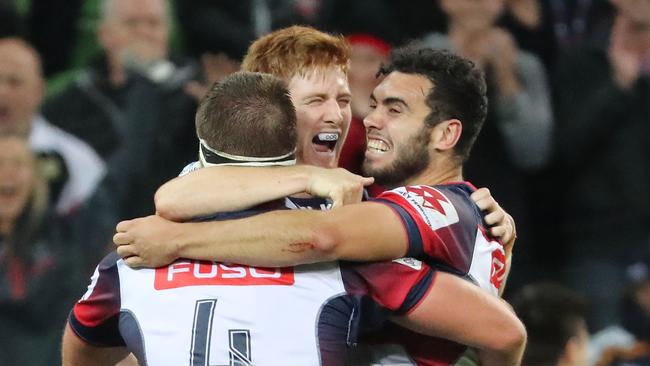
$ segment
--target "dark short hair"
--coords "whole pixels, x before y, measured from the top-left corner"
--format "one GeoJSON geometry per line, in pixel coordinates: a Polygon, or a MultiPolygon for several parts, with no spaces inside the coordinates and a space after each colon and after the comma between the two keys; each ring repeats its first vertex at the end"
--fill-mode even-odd
{"type": "Polygon", "coordinates": [[[246,72],[237,72],[214,84],[200,104],[195,119],[197,136],[205,141],[212,148],[229,154],[253,157],[271,157],[286,154],[294,150],[296,143],[296,114],[285,83],[281,80],[269,74],[246,72]]]}
{"type": "Polygon", "coordinates": [[[578,334],[579,329],[585,322],[587,314],[587,304],[585,299],[576,293],[560,285],[548,282],[525,285],[511,300],[510,303],[526,328],[528,335],[528,343],[523,364],[532,366],[545,365],[556,365],[569,340],[578,334]]]}
{"type": "Polygon", "coordinates": [[[381,66],[377,76],[386,75],[394,71],[409,74],[418,74],[426,77],[432,82],[433,86],[426,98],[426,103],[431,110],[425,121],[428,126],[432,127],[445,120],[454,118],[461,121],[463,128],[461,136],[454,149],[456,155],[462,163],[468,159],[472,147],[479,133],[487,115],[487,105],[486,84],[483,72],[471,61],[447,51],[424,48],[415,43],[393,50],[388,64],[381,66]]]}

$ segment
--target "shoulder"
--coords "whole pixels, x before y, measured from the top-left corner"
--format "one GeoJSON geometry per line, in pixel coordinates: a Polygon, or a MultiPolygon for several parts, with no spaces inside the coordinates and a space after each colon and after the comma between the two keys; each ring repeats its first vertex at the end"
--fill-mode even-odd
{"type": "Polygon", "coordinates": [[[411,214],[424,219],[431,228],[435,229],[453,224],[458,222],[462,219],[475,218],[478,214],[478,210],[469,197],[472,187],[462,184],[430,186],[422,185],[400,187],[383,193],[377,197],[377,201],[386,201],[398,206],[406,210],[411,214]]]}
{"type": "Polygon", "coordinates": [[[448,37],[444,34],[437,32],[432,32],[425,35],[421,40],[422,45],[428,47],[438,49],[453,50],[453,45],[448,37]]]}
{"type": "Polygon", "coordinates": [[[52,124],[42,116],[37,116],[33,122],[33,128],[30,137],[30,143],[37,149],[52,149],[63,152],[61,154],[73,156],[77,159],[93,159],[95,164],[103,164],[101,159],[90,145],[77,137],[52,124]]]}

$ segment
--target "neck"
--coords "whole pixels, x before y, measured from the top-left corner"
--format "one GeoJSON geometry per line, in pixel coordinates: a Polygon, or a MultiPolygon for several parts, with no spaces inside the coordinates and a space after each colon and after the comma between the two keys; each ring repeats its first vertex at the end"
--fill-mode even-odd
{"type": "Polygon", "coordinates": [[[123,65],[118,56],[111,54],[107,54],[107,61],[108,75],[109,81],[112,86],[117,87],[122,86],[126,81],[126,73],[123,65]]]}
{"type": "Polygon", "coordinates": [[[462,173],[462,165],[448,163],[447,164],[431,165],[420,174],[406,181],[404,185],[434,185],[462,181],[464,180],[462,173]]]}
{"type": "Polygon", "coordinates": [[[0,235],[7,237],[13,231],[14,225],[14,221],[9,219],[1,219],[0,217],[0,235]]]}

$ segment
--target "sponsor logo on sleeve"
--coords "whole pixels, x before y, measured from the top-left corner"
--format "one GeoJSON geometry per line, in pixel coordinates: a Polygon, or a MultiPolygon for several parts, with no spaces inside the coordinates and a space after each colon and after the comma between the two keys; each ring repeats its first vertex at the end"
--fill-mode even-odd
{"type": "Polygon", "coordinates": [[[451,225],[459,221],[458,213],[449,199],[441,192],[433,187],[425,186],[408,186],[392,191],[402,196],[420,215],[425,222],[434,230],[451,225]]]}
{"type": "Polygon", "coordinates": [[[269,268],[251,267],[239,265],[228,265],[214,262],[192,261],[178,261],[168,266],[155,269],[154,289],[163,290],[191,286],[207,286],[211,285],[232,286],[289,286],[294,284],[294,272],[292,267],[282,268],[269,268]]]}

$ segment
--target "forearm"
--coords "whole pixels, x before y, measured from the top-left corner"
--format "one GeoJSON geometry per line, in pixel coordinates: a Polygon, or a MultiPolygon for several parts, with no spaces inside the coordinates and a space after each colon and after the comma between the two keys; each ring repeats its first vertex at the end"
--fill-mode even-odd
{"type": "Polygon", "coordinates": [[[92,346],[79,339],[77,335],[72,330],[69,325],[66,325],[63,337],[62,346],[62,366],[114,366],[129,354],[125,347],[116,347],[104,348],[92,346]]]}
{"type": "Polygon", "coordinates": [[[216,212],[230,212],[246,209],[259,204],[288,196],[297,193],[304,192],[307,180],[308,166],[282,167],[242,167],[223,166],[199,169],[184,176],[173,179],[160,187],[155,196],[156,211],[161,216],[174,221],[183,221],[195,217],[212,214],[216,212]]]}
{"type": "Polygon", "coordinates": [[[178,238],[178,257],[275,267],[335,260],[367,261],[396,259],[406,254],[406,237],[401,221],[389,207],[376,203],[361,203],[340,208],[333,212],[325,212],[309,210],[293,211],[276,211],[238,220],[215,222],[176,224],[180,231],[173,237],[178,238]],[[379,221],[383,225],[375,225],[379,221]],[[363,213],[363,220],[359,218],[363,213]]]}
{"type": "Polygon", "coordinates": [[[553,121],[550,99],[550,93],[548,89],[546,76],[542,65],[538,60],[527,55],[521,55],[518,74],[522,80],[520,90],[507,97],[502,96],[497,99],[496,110],[499,121],[498,127],[503,135],[507,146],[514,160],[520,168],[532,170],[540,168],[548,161],[552,148],[551,143],[552,139],[553,121]]]}
{"type": "Polygon", "coordinates": [[[404,317],[396,318],[396,322],[410,329],[423,334],[447,339],[476,348],[485,360],[495,365],[518,365],[523,354],[526,338],[525,328],[506,302],[485,292],[469,282],[447,273],[439,272],[432,287],[427,296],[411,313],[404,317]]]}
{"type": "Polygon", "coordinates": [[[306,220],[314,220],[323,213],[316,211],[294,212],[274,212],[239,220],[198,223],[177,224],[180,229],[178,237],[177,251],[177,257],[235,263],[259,266],[278,267],[325,261],[334,259],[333,254],[326,245],[318,237],[317,231],[310,226],[301,224],[306,220]]]}

